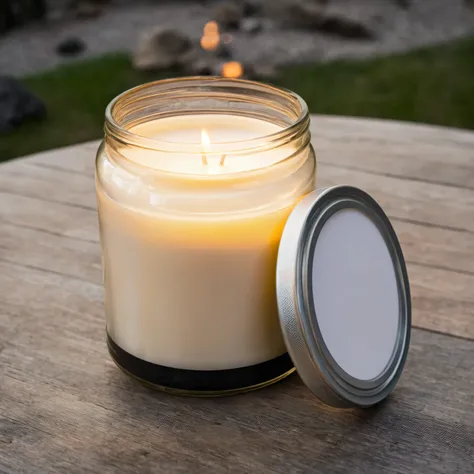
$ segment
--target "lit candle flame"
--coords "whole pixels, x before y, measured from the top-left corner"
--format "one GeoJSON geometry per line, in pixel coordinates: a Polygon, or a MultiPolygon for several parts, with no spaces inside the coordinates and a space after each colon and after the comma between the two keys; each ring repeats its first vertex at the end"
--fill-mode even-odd
{"type": "MultiPolygon", "coordinates": [[[[202,158],[202,164],[205,166],[209,165],[206,153],[209,151],[209,148],[211,144],[210,138],[206,130],[202,128],[201,132],[202,158]]],[[[226,154],[223,154],[220,159],[219,164],[220,167],[224,166],[225,160],[226,158],[226,154]]]]}
{"type": "Polygon", "coordinates": [[[219,32],[219,30],[217,22],[213,21],[208,21],[204,27],[203,32],[205,35],[209,35],[218,34],[219,32]]]}
{"type": "Polygon", "coordinates": [[[215,21],[211,21],[205,24],[203,31],[203,34],[200,40],[201,47],[205,50],[210,51],[214,51],[218,48],[220,41],[220,35],[218,25],[215,21]]]}
{"type": "Polygon", "coordinates": [[[203,151],[202,156],[202,164],[206,166],[208,165],[206,154],[205,154],[210,145],[210,139],[206,131],[205,129],[201,130],[201,142],[203,151]]]}
{"type": "Polygon", "coordinates": [[[219,35],[205,35],[201,37],[200,44],[202,48],[203,49],[207,51],[215,51],[218,47],[220,42],[220,38],[219,35]]]}
{"type": "Polygon", "coordinates": [[[244,72],[243,67],[241,63],[237,61],[231,61],[224,64],[223,65],[221,71],[222,76],[229,78],[238,78],[242,76],[244,72]]]}

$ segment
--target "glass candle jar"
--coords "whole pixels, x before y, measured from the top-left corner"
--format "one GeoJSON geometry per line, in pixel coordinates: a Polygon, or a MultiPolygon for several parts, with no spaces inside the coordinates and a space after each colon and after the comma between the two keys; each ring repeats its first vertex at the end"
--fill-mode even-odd
{"type": "Polygon", "coordinates": [[[105,138],[99,149],[96,164],[96,179],[104,280],[108,346],[113,360],[126,372],[161,389],[199,395],[212,395],[239,392],[263,386],[283,378],[294,370],[281,335],[277,310],[275,283],[276,261],[280,237],[288,215],[299,200],[314,189],[316,160],[310,143],[309,116],[306,104],[295,93],[255,82],[217,78],[187,78],[154,82],[127,91],[112,101],[106,110],[105,138]]]}

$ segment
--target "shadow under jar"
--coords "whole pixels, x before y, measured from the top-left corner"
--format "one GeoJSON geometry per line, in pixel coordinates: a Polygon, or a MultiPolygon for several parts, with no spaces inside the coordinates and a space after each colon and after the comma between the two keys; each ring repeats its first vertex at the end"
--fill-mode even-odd
{"type": "Polygon", "coordinates": [[[187,78],[154,82],[127,91],[112,101],[106,112],[105,137],[97,154],[96,179],[104,280],[108,347],[113,360],[127,373],[160,389],[193,395],[216,395],[242,392],[278,381],[294,370],[281,335],[278,316],[275,283],[277,253],[283,228],[290,212],[299,200],[314,189],[316,161],[310,142],[308,109],[303,100],[291,92],[255,82],[217,78],[187,78]]]}

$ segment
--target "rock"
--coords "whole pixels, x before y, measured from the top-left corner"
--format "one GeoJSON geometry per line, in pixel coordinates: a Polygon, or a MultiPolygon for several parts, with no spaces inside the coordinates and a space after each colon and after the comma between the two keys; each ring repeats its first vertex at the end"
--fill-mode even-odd
{"type": "Polygon", "coordinates": [[[60,55],[67,56],[74,56],[79,54],[83,52],[86,48],[86,44],[80,38],[74,37],[70,37],[65,39],[58,44],[56,48],[56,52],[60,55]]]}
{"type": "Polygon", "coordinates": [[[28,90],[18,81],[12,77],[4,76],[0,76],[0,133],[14,129],[27,120],[44,118],[46,114],[46,108],[43,102],[28,90]]]}
{"type": "Polygon", "coordinates": [[[164,27],[159,27],[144,33],[140,39],[138,47],[133,56],[133,64],[136,69],[143,70],[160,70],[167,69],[175,65],[182,63],[183,57],[192,52],[192,43],[188,36],[177,30],[164,27]]]}
{"type": "Polygon", "coordinates": [[[375,35],[370,26],[363,21],[351,17],[340,9],[339,11],[326,7],[325,2],[316,2],[313,0],[281,0],[275,3],[276,8],[272,8],[273,15],[277,17],[281,23],[301,28],[319,31],[329,34],[345,38],[356,39],[373,39],[375,35]]]}
{"type": "Polygon", "coordinates": [[[354,39],[363,39],[367,40],[375,38],[375,33],[370,27],[359,21],[353,19],[341,13],[340,14],[328,15],[324,15],[319,23],[315,25],[315,29],[326,33],[345,38],[354,39]]]}
{"type": "Polygon", "coordinates": [[[288,0],[288,2],[284,2],[282,10],[280,14],[282,21],[287,22],[295,26],[303,28],[313,28],[321,22],[325,10],[322,4],[302,0],[296,1],[288,0]]]}
{"type": "Polygon", "coordinates": [[[207,55],[199,48],[194,46],[190,46],[192,47],[184,53],[179,55],[176,65],[184,67],[188,65],[193,63],[207,55]]]}
{"type": "Polygon", "coordinates": [[[213,12],[213,19],[224,29],[238,29],[241,21],[243,17],[243,10],[242,6],[237,3],[230,1],[221,1],[214,7],[213,12]]]}
{"type": "Polygon", "coordinates": [[[214,55],[210,54],[207,52],[197,48],[192,48],[191,50],[181,56],[178,64],[186,75],[201,76],[212,75],[213,71],[213,64],[217,61],[214,55]]]}
{"type": "Polygon", "coordinates": [[[261,31],[263,27],[262,19],[254,17],[250,17],[252,18],[244,18],[242,21],[240,26],[242,31],[249,34],[255,34],[261,31]]]}

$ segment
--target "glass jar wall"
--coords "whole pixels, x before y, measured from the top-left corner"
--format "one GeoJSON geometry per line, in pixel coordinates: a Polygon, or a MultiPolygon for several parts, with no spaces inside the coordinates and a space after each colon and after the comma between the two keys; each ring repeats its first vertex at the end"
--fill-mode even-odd
{"type": "Polygon", "coordinates": [[[234,393],[269,384],[289,374],[293,369],[280,332],[275,293],[275,267],[280,237],[288,215],[299,200],[314,189],[316,161],[310,142],[308,111],[305,102],[291,92],[255,82],[217,78],[188,78],[150,83],[125,92],[110,104],[106,112],[105,138],[97,154],[96,178],[103,266],[108,344],[112,357],[122,369],[141,380],[166,390],[199,395],[234,393]]]}

